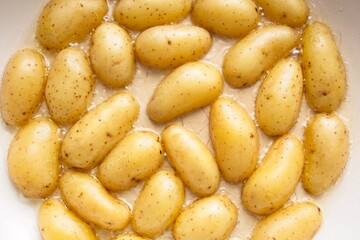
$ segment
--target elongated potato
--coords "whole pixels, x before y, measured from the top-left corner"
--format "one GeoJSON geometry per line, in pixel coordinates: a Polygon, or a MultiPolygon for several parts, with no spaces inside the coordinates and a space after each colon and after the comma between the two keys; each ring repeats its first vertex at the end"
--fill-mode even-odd
{"type": "Polygon", "coordinates": [[[258,223],[253,231],[252,235],[251,240],[289,240],[287,239],[296,240],[311,240],[320,226],[322,222],[322,216],[320,208],[314,204],[309,202],[303,202],[301,203],[295,203],[285,208],[278,211],[262,220],[258,223]]]}
{"type": "Polygon", "coordinates": [[[69,43],[82,41],[92,29],[101,24],[103,18],[107,12],[107,5],[106,0],[94,0],[90,1],[86,0],[52,0],[47,3],[38,19],[36,33],[36,38],[40,44],[46,48],[53,49],[61,49],[69,45],[69,43]]]}
{"type": "Polygon", "coordinates": [[[94,87],[94,79],[92,70],[88,59],[84,51],[78,48],[68,48],[63,50],[57,55],[52,64],[48,77],[48,79],[45,91],[45,96],[50,116],[55,121],[59,123],[66,124],[72,123],[78,120],[81,116],[85,114],[92,99],[94,87]]]}
{"type": "Polygon", "coordinates": [[[142,32],[137,38],[135,44],[135,51],[137,59],[143,64],[149,67],[162,69],[175,68],[185,63],[198,60],[209,50],[212,42],[211,35],[204,29],[199,27],[186,25],[169,25],[165,26],[159,26],[150,28],[142,32]]]}
{"type": "Polygon", "coordinates": [[[3,120],[8,124],[13,125],[22,125],[32,117],[38,110],[42,101],[46,83],[46,66],[44,58],[39,52],[33,49],[22,49],[18,51],[11,57],[6,66],[4,72],[1,85],[1,112],[3,120]]]}
{"type": "Polygon", "coordinates": [[[177,68],[164,78],[155,90],[147,106],[147,115],[154,121],[160,123],[168,122],[183,114],[187,113],[199,108],[206,106],[216,99],[222,92],[223,88],[223,80],[220,72],[214,66],[199,62],[191,62],[177,68]]]}
{"type": "Polygon", "coordinates": [[[229,0],[196,0],[191,15],[192,21],[196,24],[212,32],[231,37],[241,37],[257,27],[258,22],[260,19],[260,12],[256,4],[251,0],[239,0],[235,1],[229,0]]]}
{"type": "Polygon", "coordinates": [[[341,175],[346,165],[349,155],[349,133],[343,121],[336,114],[318,114],[311,118],[305,130],[304,135],[305,161],[302,183],[305,189],[312,194],[322,194],[334,184],[341,175]]]}
{"type": "Polygon", "coordinates": [[[98,239],[92,229],[85,223],[73,213],[62,204],[60,200],[56,199],[50,199],[43,202],[39,210],[39,216],[38,214],[40,232],[43,240],[48,240],[94,240],[98,239]]]}
{"type": "Polygon", "coordinates": [[[269,25],[257,29],[243,38],[230,48],[225,56],[223,64],[223,71],[224,77],[227,82],[235,87],[246,87],[255,83],[265,71],[269,69],[279,60],[290,54],[291,50],[299,44],[300,36],[295,30],[287,26],[277,25],[269,25]]]}
{"type": "Polygon", "coordinates": [[[233,202],[225,195],[214,195],[212,196],[198,200],[189,205],[179,216],[176,220],[172,229],[173,235],[176,240],[223,240],[228,239],[237,222],[238,214],[237,209],[233,202]]]}
{"type": "Polygon", "coordinates": [[[295,124],[298,118],[302,102],[303,84],[303,79],[301,67],[299,63],[294,59],[288,58],[278,62],[265,78],[260,87],[256,99],[255,108],[256,118],[260,128],[264,131],[264,133],[270,136],[282,135],[288,132],[295,124]]]}
{"type": "Polygon", "coordinates": [[[209,124],[210,128],[210,134],[215,153],[217,163],[225,180],[232,182],[241,182],[250,176],[255,169],[258,161],[259,147],[259,140],[257,130],[254,122],[244,108],[243,108],[233,99],[226,97],[219,98],[212,104],[210,112],[210,120],[209,124]]]}
{"type": "Polygon", "coordinates": [[[305,84],[306,99],[309,105],[314,111],[321,112],[331,112],[337,110],[345,98],[347,85],[346,80],[346,71],[345,66],[330,29],[325,25],[319,22],[313,22],[305,27],[303,34],[303,41],[302,56],[305,84]]]}
{"type": "Polygon", "coordinates": [[[127,226],[130,220],[131,213],[128,205],[115,197],[108,192],[106,190],[96,179],[85,173],[77,172],[69,170],[64,173],[60,178],[59,183],[59,187],[62,198],[68,207],[75,212],[86,221],[94,224],[99,227],[109,230],[122,230],[127,226]]]}
{"type": "Polygon", "coordinates": [[[162,233],[170,226],[179,214],[183,205],[185,197],[185,189],[181,180],[170,170],[161,170],[155,174],[147,181],[136,200],[134,206],[133,211],[132,222],[131,220],[132,227],[136,232],[143,236],[149,237],[153,237],[162,233]]]}
{"type": "Polygon", "coordinates": [[[300,179],[304,161],[304,157],[303,146],[299,139],[293,135],[287,134],[276,140],[270,148],[263,160],[259,168],[254,172],[243,186],[241,198],[243,205],[250,211],[259,215],[267,215],[274,212],[283,206],[293,192],[300,179]]]}
{"type": "Polygon", "coordinates": [[[92,35],[90,46],[90,59],[95,73],[102,82],[111,87],[116,88],[124,87],[131,83],[134,77],[136,68],[135,61],[135,57],[131,38],[127,32],[122,28],[114,23],[108,22],[99,26],[92,35]]]}
{"type": "Polygon", "coordinates": [[[113,191],[125,190],[130,188],[154,174],[163,162],[164,152],[159,136],[151,132],[139,131],[130,134],[123,139],[108,155],[100,165],[97,174],[97,176],[101,183],[107,188],[113,191]]]}
{"type": "Polygon", "coordinates": [[[8,165],[9,175],[17,187],[26,197],[37,198],[43,198],[52,194],[57,187],[59,171],[59,160],[60,138],[58,127],[50,119],[44,118],[35,118],[21,128],[18,131],[10,144],[8,154],[8,165]]]}
{"type": "Polygon", "coordinates": [[[138,236],[134,234],[122,234],[124,235],[119,235],[116,237],[111,240],[150,240],[149,238],[145,238],[138,236]]]}
{"type": "Polygon", "coordinates": [[[208,196],[214,193],[218,189],[221,176],[215,159],[213,155],[207,147],[192,131],[181,126],[175,124],[169,126],[163,130],[162,134],[161,134],[164,147],[168,159],[186,186],[188,186],[191,191],[201,196],[208,196]]]}

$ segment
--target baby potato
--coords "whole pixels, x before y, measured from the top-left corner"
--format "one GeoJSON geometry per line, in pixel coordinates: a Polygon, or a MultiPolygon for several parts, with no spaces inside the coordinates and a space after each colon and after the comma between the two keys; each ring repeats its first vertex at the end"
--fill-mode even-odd
{"type": "Polygon", "coordinates": [[[38,110],[42,101],[46,83],[46,64],[43,55],[34,49],[21,49],[14,54],[7,63],[2,80],[1,89],[1,112],[3,120],[8,124],[13,125],[22,125],[32,117],[38,110]]]}
{"type": "Polygon", "coordinates": [[[58,128],[50,119],[44,118],[35,118],[19,129],[10,144],[8,154],[8,165],[9,175],[17,187],[26,197],[35,198],[44,198],[52,194],[57,189],[59,170],[59,160],[60,138],[58,128]]]}
{"type": "Polygon", "coordinates": [[[161,134],[164,147],[168,160],[183,181],[185,185],[189,187],[190,190],[200,196],[208,196],[214,193],[219,187],[221,176],[215,159],[213,155],[204,143],[190,130],[179,125],[174,124],[165,128],[161,134]]]}
{"type": "Polygon", "coordinates": [[[223,65],[223,72],[225,80],[234,87],[238,87],[240,88],[249,86],[255,83],[260,78],[263,73],[269,69],[279,60],[290,54],[291,50],[299,44],[300,36],[295,30],[287,26],[279,25],[269,25],[257,29],[249,34],[233,45],[225,55],[223,65]]]}
{"type": "Polygon", "coordinates": [[[215,152],[216,160],[224,179],[231,182],[241,182],[250,176],[255,169],[258,161],[259,147],[259,140],[257,130],[254,122],[244,108],[234,100],[228,97],[220,97],[212,105],[210,111],[210,119],[209,123],[210,131],[210,135],[215,152]]]}
{"type": "Polygon", "coordinates": [[[194,23],[212,32],[231,37],[242,37],[257,27],[257,25],[260,19],[260,12],[256,4],[251,0],[239,0],[235,1],[223,0],[196,0],[191,14],[191,18],[194,23]]]}
{"type": "Polygon", "coordinates": [[[304,162],[304,157],[303,146],[300,140],[294,135],[287,134],[276,140],[272,145],[263,160],[259,168],[252,174],[244,185],[243,184],[241,199],[245,208],[258,215],[267,215],[274,212],[283,206],[293,192],[300,179],[304,162]]]}
{"type": "Polygon", "coordinates": [[[60,200],[56,199],[49,199],[42,203],[41,207],[40,207],[38,216],[40,232],[43,240],[96,240],[98,239],[95,234],[90,227],[79,218],[62,204],[60,200]]]}
{"type": "Polygon", "coordinates": [[[179,216],[176,220],[172,229],[173,235],[176,240],[223,240],[227,239],[236,225],[238,217],[238,213],[237,208],[231,200],[226,195],[215,195],[198,200],[189,205],[179,216]]]}
{"type": "Polygon", "coordinates": [[[122,230],[128,225],[131,215],[129,207],[127,204],[110,194],[101,184],[98,180],[85,173],[68,170],[60,177],[59,186],[62,198],[68,207],[86,221],[92,223],[101,228],[108,230],[122,230]]]}
{"type": "Polygon", "coordinates": [[[256,118],[260,128],[262,129],[264,133],[270,136],[282,135],[288,132],[295,124],[298,118],[302,102],[303,82],[302,70],[300,65],[296,59],[288,58],[279,61],[270,71],[263,81],[258,91],[256,99],[255,108],[256,118]]]}
{"type": "Polygon", "coordinates": [[[113,240],[150,240],[149,238],[145,238],[138,236],[134,234],[122,234],[124,235],[120,235],[112,239],[113,240]]]}
{"type": "Polygon", "coordinates": [[[143,64],[149,67],[163,69],[174,68],[184,64],[185,63],[198,60],[207,53],[211,46],[212,43],[211,34],[204,29],[196,26],[184,25],[168,25],[164,26],[158,26],[150,28],[142,32],[137,38],[135,44],[135,51],[137,59],[143,64]]]}
{"type": "Polygon", "coordinates": [[[314,111],[321,112],[332,112],[339,108],[345,97],[347,85],[346,80],[346,71],[345,66],[330,29],[322,23],[318,22],[313,22],[305,27],[303,34],[303,40],[302,57],[305,82],[305,93],[306,99],[309,105],[314,111]]]}
{"type": "Polygon", "coordinates": [[[105,157],[120,141],[132,127],[139,113],[139,104],[133,95],[125,91],[121,91],[100,104],[84,116],[70,128],[64,138],[61,151],[62,160],[71,167],[83,169],[89,169],[100,163],[105,157]]]}
{"type": "Polygon", "coordinates": [[[185,189],[181,180],[170,170],[161,170],[155,174],[147,181],[136,200],[133,209],[133,214],[131,223],[133,230],[143,236],[149,237],[153,237],[164,232],[168,226],[170,226],[179,214],[183,205],[185,197],[185,189]]]}
{"type": "Polygon", "coordinates": [[[138,131],[130,134],[123,139],[106,157],[99,167],[97,174],[97,176],[101,183],[107,188],[113,191],[119,191],[128,189],[132,187],[154,174],[163,162],[164,152],[159,136],[151,132],[143,131],[138,131]]]}
{"type": "Polygon", "coordinates": [[[318,195],[323,193],[333,185],[340,177],[346,165],[349,155],[349,133],[344,123],[335,113],[329,114],[322,113],[316,115],[311,118],[305,130],[304,135],[305,162],[302,180],[303,187],[312,194],[318,195]]]}
{"type": "Polygon", "coordinates": [[[90,60],[95,73],[100,80],[105,84],[111,87],[116,88],[124,87],[131,83],[134,77],[136,68],[134,50],[133,51],[132,39],[126,31],[115,23],[107,22],[99,26],[92,35],[90,46],[90,60]]]}
{"type": "Polygon", "coordinates": [[[82,41],[90,31],[100,24],[108,9],[106,0],[94,0],[90,1],[86,0],[50,0],[43,9],[41,14],[38,19],[36,33],[36,38],[41,45],[49,49],[61,49],[69,45],[69,43],[82,41]]]}
{"type": "Polygon", "coordinates": [[[85,114],[92,99],[94,87],[94,79],[92,70],[88,59],[84,51],[78,48],[71,47],[63,50],[57,55],[53,62],[49,73],[45,91],[45,96],[50,116],[55,122],[63,124],[69,124],[78,120],[81,116],[85,114]]]}
{"type": "Polygon", "coordinates": [[[216,99],[222,92],[223,88],[223,80],[221,74],[218,69],[208,64],[197,62],[191,62],[179,67],[166,76],[156,88],[147,106],[147,115],[154,121],[160,123],[168,122],[183,114],[187,113],[199,108],[206,106],[216,99]]]}
{"type": "Polygon", "coordinates": [[[252,235],[251,240],[289,240],[287,239],[296,240],[311,240],[320,226],[322,222],[322,216],[320,208],[313,203],[309,202],[302,202],[300,203],[295,203],[285,208],[278,211],[262,220],[258,223],[253,231],[252,235]]]}
{"type": "Polygon", "coordinates": [[[185,18],[189,12],[191,8],[192,0],[180,0],[182,1],[174,0],[139,0],[135,1],[131,0],[122,0],[118,2],[114,11],[114,17],[117,22],[121,25],[133,30],[144,30],[150,27],[161,25],[169,24],[174,22],[178,22],[185,18]]]}

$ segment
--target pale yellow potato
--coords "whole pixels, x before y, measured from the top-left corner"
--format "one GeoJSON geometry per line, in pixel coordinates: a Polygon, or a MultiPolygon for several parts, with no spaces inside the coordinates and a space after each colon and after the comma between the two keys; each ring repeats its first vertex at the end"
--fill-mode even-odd
{"type": "Polygon", "coordinates": [[[185,198],[185,189],[181,179],[176,176],[171,170],[161,170],[154,174],[146,183],[137,198],[134,204],[131,224],[134,231],[143,236],[150,237],[154,237],[164,232],[174,221],[181,211],[185,198]]]}
{"type": "Polygon", "coordinates": [[[241,198],[243,206],[251,212],[260,215],[267,215],[272,213],[282,207],[289,198],[293,192],[300,179],[304,163],[304,154],[302,142],[295,135],[286,134],[273,143],[263,160],[259,168],[257,168],[244,185],[243,184],[241,198]]]}
{"type": "Polygon", "coordinates": [[[160,123],[169,122],[177,117],[210,104],[222,93],[223,87],[223,80],[220,71],[211,65],[199,62],[191,62],[177,68],[164,78],[156,88],[147,106],[147,115],[154,121],[160,123]]]}
{"type": "Polygon", "coordinates": [[[8,152],[8,169],[10,177],[13,181],[18,189],[27,197],[34,198],[44,198],[51,195],[57,187],[58,181],[58,177],[60,168],[59,163],[60,136],[58,128],[55,123],[49,119],[40,117],[42,118],[35,118],[19,129],[10,144],[8,152]]]}
{"type": "Polygon", "coordinates": [[[63,204],[59,199],[49,199],[42,203],[39,210],[38,217],[39,227],[42,239],[45,240],[96,240],[98,239],[92,229],[84,222],[66,207],[63,204]]]}
{"type": "Polygon", "coordinates": [[[69,129],[64,138],[61,151],[62,160],[71,167],[83,169],[89,169],[100,163],[105,157],[119,142],[126,134],[131,129],[133,124],[136,120],[139,113],[139,104],[135,97],[132,94],[125,91],[121,91],[97,106],[84,116],[69,129]]]}
{"type": "Polygon", "coordinates": [[[276,212],[262,220],[256,225],[251,236],[251,240],[290,240],[311,240],[314,236],[321,225],[322,221],[322,216],[320,208],[313,203],[309,202],[301,202],[299,203],[295,203],[287,207],[276,212]]]}
{"type": "Polygon", "coordinates": [[[112,239],[113,240],[150,240],[149,238],[145,238],[138,236],[134,234],[121,234],[123,235],[118,235],[118,236],[112,239]]]}
{"type": "Polygon", "coordinates": [[[98,78],[105,84],[111,87],[116,88],[124,87],[131,83],[134,77],[136,68],[135,57],[131,36],[125,30],[116,24],[111,22],[107,22],[99,26],[92,35],[90,45],[90,58],[93,69],[98,78]]]}
{"type": "Polygon", "coordinates": [[[331,31],[327,26],[319,22],[313,22],[305,27],[303,34],[303,40],[302,57],[305,82],[305,94],[307,102],[312,109],[317,112],[332,112],[339,108],[346,95],[347,84],[346,75],[346,69],[342,58],[331,31]]]}
{"type": "Polygon", "coordinates": [[[242,37],[257,27],[260,19],[260,11],[255,3],[251,0],[239,0],[235,1],[231,0],[196,0],[191,14],[191,18],[194,23],[212,32],[231,37],[242,37]]]}
{"type": "Polygon", "coordinates": [[[177,172],[184,183],[190,190],[200,196],[208,196],[216,192],[219,186],[221,176],[215,159],[212,153],[193,131],[179,125],[174,124],[165,128],[161,134],[164,147],[167,157],[170,163],[177,172]]]}
{"type": "Polygon", "coordinates": [[[238,217],[238,210],[234,203],[225,195],[213,195],[213,196],[201,199],[194,202],[187,207],[185,209],[176,220],[172,229],[173,235],[175,240],[227,240],[236,225],[238,217]]]}
{"type": "Polygon", "coordinates": [[[91,102],[93,96],[94,86],[94,78],[90,63],[84,51],[79,48],[71,47],[63,50],[56,56],[51,66],[48,76],[45,92],[45,97],[49,113],[52,119],[56,122],[62,124],[69,124],[77,121],[80,117],[86,113],[87,109],[91,102]]]}
{"type": "Polygon", "coordinates": [[[267,25],[269,26],[260,27],[243,38],[236,43],[229,49],[224,58],[223,67],[223,72],[225,80],[234,87],[247,87],[253,84],[269,69],[279,60],[289,55],[294,48],[300,43],[300,36],[297,31],[296,31],[290,27],[281,25],[267,25]]]}
{"type": "Polygon", "coordinates": [[[42,101],[46,83],[46,64],[43,55],[34,49],[22,49],[18,51],[11,57],[6,66],[4,72],[1,85],[1,112],[3,120],[8,124],[13,125],[22,125],[32,117],[38,110],[42,101]]]}
{"type": "Polygon", "coordinates": [[[160,138],[157,134],[147,131],[136,131],[125,137],[105,158],[98,168],[97,177],[105,187],[112,191],[119,191],[128,189],[136,185],[154,174],[163,162],[164,152],[160,138]]]}
{"type": "Polygon", "coordinates": [[[232,182],[241,182],[249,177],[255,169],[258,162],[259,148],[259,139],[256,127],[254,121],[243,107],[233,99],[228,97],[220,97],[212,105],[210,111],[210,118],[209,123],[210,131],[210,135],[215,152],[216,161],[225,180],[232,182]]]}
{"type": "Polygon", "coordinates": [[[97,179],[85,173],[68,170],[60,176],[59,185],[61,196],[66,205],[78,215],[86,221],[106,230],[122,230],[129,224],[131,215],[129,206],[126,203],[107,192],[106,190],[97,179]]]}
{"type": "Polygon", "coordinates": [[[135,1],[131,0],[120,0],[116,6],[114,12],[114,17],[117,22],[127,28],[134,30],[144,30],[154,26],[168,24],[181,21],[183,19],[187,16],[191,8],[192,0],[139,0],[135,1]]]}
{"type": "Polygon", "coordinates": [[[282,135],[286,133],[294,126],[297,121],[302,103],[303,85],[303,78],[301,66],[299,62],[292,58],[288,58],[279,61],[269,72],[265,77],[258,91],[256,98],[255,107],[256,119],[259,126],[266,135],[273,136],[282,135]]]}
{"type": "Polygon", "coordinates": [[[149,67],[163,69],[174,68],[191,61],[195,61],[203,57],[207,53],[211,46],[212,40],[210,33],[201,27],[186,25],[167,25],[165,26],[158,26],[150,28],[142,32],[137,38],[135,44],[135,53],[138,60],[143,64],[149,67]]]}
{"type": "Polygon", "coordinates": [[[96,27],[100,25],[108,9],[106,0],[50,0],[43,9],[38,19],[36,31],[36,38],[43,47],[50,49],[61,49],[69,45],[69,43],[80,42],[96,27]]]}
{"type": "Polygon", "coordinates": [[[323,113],[315,115],[311,118],[305,129],[304,136],[305,162],[302,180],[303,187],[309,192],[316,195],[322,194],[330,188],[340,177],[346,165],[349,155],[349,133],[343,121],[334,113],[328,114],[323,113]]]}

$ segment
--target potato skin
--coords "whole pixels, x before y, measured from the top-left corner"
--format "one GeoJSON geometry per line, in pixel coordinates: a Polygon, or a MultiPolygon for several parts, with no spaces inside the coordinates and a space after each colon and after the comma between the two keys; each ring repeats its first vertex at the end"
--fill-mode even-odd
{"type": "Polygon", "coordinates": [[[6,65],[1,85],[1,112],[3,120],[8,124],[13,125],[22,125],[28,121],[38,110],[42,101],[46,83],[46,64],[43,55],[34,49],[21,49],[12,56],[6,65]]]}
{"type": "Polygon", "coordinates": [[[233,86],[238,88],[247,87],[255,83],[265,71],[269,69],[279,60],[289,55],[292,49],[298,45],[300,41],[300,35],[293,29],[287,26],[279,25],[269,25],[257,29],[253,31],[232,46],[225,56],[223,64],[223,73],[226,81],[233,86]]]}
{"type": "Polygon", "coordinates": [[[323,113],[315,115],[311,118],[305,130],[304,135],[305,162],[302,180],[303,187],[312,194],[317,195],[323,194],[326,191],[336,182],[341,175],[346,165],[349,155],[349,133],[343,121],[334,113],[328,114],[323,113]]]}
{"type": "Polygon", "coordinates": [[[150,240],[149,238],[145,238],[138,236],[134,234],[122,234],[124,235],[119,235],[116,237],[111,240],[150,240]]]}
{"type": "Polygon", "coordinates": [[[239,105],[235,100],[228,97],[219,97],[212,105],[210,111],[210,118],[209,123],[211,140],[215,151],[215,157],[221,172],[225,180],[232,182],[241,182],[249,177],[255,169],[258,161],[259,149],[259,139],[256,127],[254,122],[244,108],[239,105]]]}
{"type": "Polygon", "coordinates": [[[347,88],[346,77],[346,71],[345,66],[330,29],[322,23],[318,22],[313,22],[305,27],[303,34],[303,46],[302,57],[305,82],[305,94],[307,102],[312,109],[317,112],[332,112],[339,108],[345,97],[347,88]]]}
{"type": "Polygon", "coordinates": [[[274,142],[264,158],[259,168],[258,167],[243,186],[241,200],[245,208],[258,215],[267,215],[272,213],[283,206],[293,192],[300,179],[304,162],[303,143],[295,136],[290,134],[286,134],[274,142]]]}
{"type": "Polygon", "coordinates": [[[212,41],[211,34],[204,29],[196,26],[182,25],[168,25],[164,26],[158,26],[150,28],[142,32],[137,38],[135,44],[135,51],[137,59],[144,65],[150,67],[164,69],[175,68],[188,62],[195,61],[199,59],[205,55],[211,47],[212,41]]]}
{"type": "Polygon", "coordinates": [[[60,137],[57,125],[49,119],[41,117],[39,118],[35,118],[19,129],[10,144],[8,154],[8,165],[9,175],[17,187],[26,197],[33,198],[44,198],[51,195],[57,187],[59,171],[59,159],[60,137]]]}

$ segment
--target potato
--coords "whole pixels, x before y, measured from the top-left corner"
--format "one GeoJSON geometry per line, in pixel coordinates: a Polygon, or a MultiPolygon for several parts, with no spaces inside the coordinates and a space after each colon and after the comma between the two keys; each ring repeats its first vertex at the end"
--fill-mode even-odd
{"type": "Polygon", "coordinates": [[[97,176],[101,183],[107,188],[113,191],[119,191],[129,189],[154,174],[163,162],[164,152],[159,135],[146,131],[138,131],[130,134],[123,139],[106,157],[99,167],[97,174],[97,176]]]}
{"type": "Polygon", "coordinates": [[[122,28],[114,23],[108,22],[99,26],[92,35],[90,46],[90,58],[94,71],[97,76],[104,84],[114,88],[124,87],[131,83],[134,77],[136,68],[134,51],[133,49],[132,40],[128,33],[122,28]]]}
{"type": "Polygon", "coordinates": [[[264,12],[266,17],[268,17],[274,21],[278,23],[284,24],[295,28],[300,27],[305,24],[308,18],[309,14],[309,8],[307,5],[305,0],[256,0],[256,3],[262,8],[264,12]]]}
{"type": "Polygon", "coordinates": [[[39,226],[42,239],[47,240],[94,240],[98,239],[90,227],[79,218],[62,204],[60,200],[56,199],[49,199],[42,203],[41,207],[40,207],[38,216],[39,222],[39,226]]]}
{"type": "Polygon", "coordinates": [[[187,113],[205,106],[209,104],[217,98],[222,93],[223,87],[223,80],[221,74],[218,69],[208,64],[197,62],[190,62],[174,70],[162,80],[155,90],[147,106],[147,115],[154,121],[160,123],[168,122],[183,114],[187,113]]]}
{"type": "Polygon", "coordinates": [[[111,97],[88,113],[72,126],[67,133],[64,138],[61,150],[62,159],[68,166],[84,169],[89,169],[99,164],[112,149],[125,135],[131,128],[137,118],[139,111],[139,104],[133,95],[125,91],[121,91],[111,97]]]}
{"type": "Polygon", "coordinates": [[[61,49],[69,45],[69,43],[78,42],[82,41],[89,33],[92,29],[101,24],[103,18],[107,12],[108,9],[106,0],[94,0],[90,1],[86,0],[50,0],[43,9],[41,14],[38,19],[36,33],[36,38],[43,47],[50,49],[61,49]]]}
{"type": "Polygon", "coordinates": [[[300,203],[295,203],[285,208],[278,211],[262,220],[258,223],[253,231],[252,235],[251,240],[289,240],[287,239],[296,240],[311,240],[320,226],[322,222],[322,216],[320,208],[314,204],[309,202],[302,202],[300,203]]]}
{"type": "Polygon", "coordinates": [[[177,240],[224,240],[228,238],[237,223],[238,215],[237,209],[233,202],[225,195],[214,195],[212,196],[198,200],[189,205],[179,216],[176,220],[172,229],[174,238],[177,240]]]}
{"type": "Polygon", "coordinates": [[[293,192],[300,179],[304,161],[303,145],[297,137],[293,135],[287,134],[276,140],[272,145],[263,160],[259,168],[254,172],[243,186],[241,198],[243,204],[245,208],[254,213],[260,215],[267,215],[272,213],[282,207],[289,198],[293,192]]]}
{"type": "Polygon", "coordinates": [[[260,12],[256,4],[251,0],[241,0],[235,1],[225,0],[196,0],[191,14],[191,18],[194,23],[212,32],[231,37],[242,37],[257,27],[257,25],[260,19],[260,12]]]}
{"type": "Polygon", "coordinates": [[[327,26],[319,22],[313,22],[305,27],[303,34],[303,40],[302,57],[305,82],[305,94],[307,102],[314,111],[321,112],[332,112],[339,108],[345,97],[347,85],[346,80],[346,69],[340,53],[330,30],[327,26]]]}
{"type": "Polygon", "coordinates": [[[127,28],[134,30],[144,30],[150,27],[178,22],[185,18],[189,12],[191,8],[192,0],[184,0],[180,1],[176,0],[139,0],[135,1],[131,0],[122,0],[118,2],[114,11],[114,17],[117,22],[121,25],[123,25],[127,28]]]}
{"type": "Polygon", "coordinates": [[[287,26],[277,25],[269,25],[257,29],[246,36],[232,46],[225,55],[223,65],[223,72],[225,80],[234,87],[247,87],[255,83],[260,78],[263,73],[269,69],[279,60],[290,54],[291,50],[299,44],[300,36],[295,30],[287,26]]]}
{"type": "Polygon", "coordinates": [[[165,128],[161,134],[164,147],[167,157],[169,161],[181,178],[186,186],[188,186],[190,190],[200,196],[208,196],[214,193],[218,189],[221,176],[215,159],[213,155],[204,143],[190,130],[179,125],[174,124],[165,128]]]}
{"type": "Polygon", "coordinates": [[[303,84],[303,76],[301,67],[297,60],[290,58],[279,61],[270,71],[263,81],[258,91],[255,106],[256,119],[260,128],[262,129],[264,133],[270,136],[282,135],[288,132],[295,124],[298,118],[302,102],[303,84]]]}
{"type": "Polygon", "coordinates": [[[210,119],[209,123],[210,131],[210,135],[215,152],[216,160],[224,179],[231,182],[241,182],[250,176],[255,169],[258,161],[259,149],[259,139],[256,127],[254,122],[244,108],[239,105],[236,101],[228,97],[220,97],[212,105],[210,111],[210,119]]]}
{"type": "Polygon", "coordinates": [[[170,226],[179,214],[183,205],[185,197],[185,189],[181,180],[170,170],[161,170],[155,174],[147,181],[136,200],[133,209],[133,214],[131,223],[133,230],[143,236],[149,237],[153,237],[164,232],[168,226],[170,226]]]}
{"type": "Polygon", "coordinates": [[[315,115],[311,118],[305,129],[304,136],[305,160],[304,170],[302,180],[303,187],[312,194],[318,195],[323,193],[331,187],[340,177],[346,165],[349,155],[349,133],[343,121],[336,114],[327,114],[323,113],[315,115]]]}
{"type": "Polygon", "coordinates": [[[60,177],[59,186],[62,198],[68,207],[86,221],[92,223],[101,228],[108,230],[122,230],[128,225],[131,215],[129,207],[127,204],[110,194],[101,184],[98,180],[85,173],[68,170],[60,177]]]}
{"type": "Polygon", "coordinates": [[[199,27],[187,25],[169,25],[165,26],[159,26],[150,28],[142,32],[137,38],[135,44],[135,51],[137,59],[143,64],[149,67],[163,69],[174,68],[184,64],[185,63],[198,60],[207,53],[211,46],[212,42],[211,35],[204,29],[199,27]]]}
{"type": "Polygon", "coordinates": [[[67,48],[61,51],[56,57],[53,62],[49,73],[45,91],[45,96],[50,116],[56,122],[62,124],[69,124],[77,121],[80,117],[86,113],[87,109],[91,102],[94,89],[94,79],[92,70],[88,59],[84,51],[78,48],[71,47],[73,48],[67,48]]]}
{"type": "Polygon", "coordinates": [[[59,160],[60,138],[58,127],[49,119],[40,117],[42,118],[35,118],[19,129],[10,144],[8,154],[8,166],[9,174],[16,186],[26,197],[35,198],[44,198],[51,195],[57,187],[59,171],[59,160]]]}
{"type": "Polygon", "coordinates": [[[3,120],[8,124],[13,125],[22,125],[32,117],[38,110],[42,101],[46,83],[46,64],[43,55],[34,49],[21,49],[12,56],[8,62],[5,68],[1,86],[1,112],[3,120]]]}
{"type": "Polygon", "coordinates": [[[124,235],[120,235],[112,239],[113,240],[149,240],[151,239],[140,237],[134,234],[122,234],[124,235]]]}

